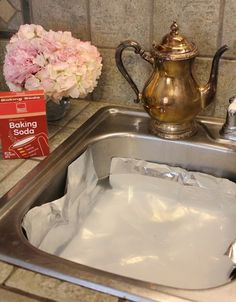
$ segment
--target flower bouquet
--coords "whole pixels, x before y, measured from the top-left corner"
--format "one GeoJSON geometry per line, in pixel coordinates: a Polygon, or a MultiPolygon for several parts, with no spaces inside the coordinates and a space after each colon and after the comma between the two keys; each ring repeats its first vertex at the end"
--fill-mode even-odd
{"type": "Polygon", "coordinates": [[[81,98],[85,96],[93,90],[101,73],[102,65],[101,63],[102,59],[96,47],[89,42],[84,42],[71,36],[71,32],[57,32],[44,30],[42,26],[33,24],[29,25],[27,24],[21,26],[16,34],[11,39],[6,48],[7,50],[4,63],[3,71],[6,82],[11,91],[42,89],[44,90],[47,98],[52,100],[58,104],[63,97],[81,98]]]}

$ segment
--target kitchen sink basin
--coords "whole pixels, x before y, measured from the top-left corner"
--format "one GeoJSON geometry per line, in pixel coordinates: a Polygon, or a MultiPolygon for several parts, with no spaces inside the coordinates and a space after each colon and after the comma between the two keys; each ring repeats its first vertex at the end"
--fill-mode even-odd
{"type": "Polygon", "coordinates": [[[189,170],[202,172],[236,181],[236,143],[220,138],[219,133],[223,121],[215,118],[201,117],[197,118],[198,133],[190,138],[178,141],[166,140],[153,136],[149,131],[150,118],[145,112],[119,107],[107,107],[100,110],[51,154],[45,159],[0,200],[0,259],[9,263],[93,289],[113,295],[135,301],[223,301],[232,302],[236,300],[236,282],[232,281],[218,287],[202,290],[190,290],[174,288],[121,276],[72,262],[44,252],[32,246],[27,240],[21,227],[22,219],[29,209],[43,204],[63,196],[66,187],[67,167],[90,146],[92,152],[96,171],[100,179],[106,178],[109,174],[111,158],[116,157],[126,157],[177,166],[189,170]]]}

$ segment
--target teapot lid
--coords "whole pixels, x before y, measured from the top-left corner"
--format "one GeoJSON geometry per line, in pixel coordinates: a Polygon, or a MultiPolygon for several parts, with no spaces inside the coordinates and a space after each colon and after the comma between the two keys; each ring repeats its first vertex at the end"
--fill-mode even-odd
{"type": "Polygon", "coordinates": [[[170,28],[171,30],[169,34],[165,35],[160,45],[154,45],[154,55],[159,58],[166,60],[180,60],[189,59],[197,56],[198,54],[198,50],[196,46],[193,42],[188,41],[185,37],[179,34],[179,28],[178,24],[174,21],[171,26],[170,28]]]}

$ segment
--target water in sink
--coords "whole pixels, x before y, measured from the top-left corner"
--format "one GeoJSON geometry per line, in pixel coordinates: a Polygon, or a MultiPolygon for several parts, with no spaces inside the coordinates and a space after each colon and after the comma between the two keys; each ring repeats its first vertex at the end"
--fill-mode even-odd
{"type": "MultiPolygon", "coordinates": [[[[236,206],[235,201],[236,187],[234,183],[200,173],[190,173],[178,168],[171,168],[167,171],[152,169],[152,163],[143,167],[138,160],[131,173],[124,173],[127,168],[127,160],[123,169],[111,172],[111,177],[98,182],[94,174],[87,173],[91,164],[86,157],[81,166],[76,167],[75,174],[84,170],[79,179],[80,185],[82,180],[91,187],[84,187],[86,192],[77,204],[69,205],[63,196],[58,203],[44,205],[44,221],[37,211],[32,210],[30,216],[32,223],[25,219],[24,224],[31,243],[43,250],[76,262],[107,271],[145,281],[183,288],[207,288],[226,283],[233,268],[231,260],[224,254],[231,241],[235,238],[235,223],[236,206]],[[42,238],[35,240],[33,235],[38,233],[37,228],[33,229],[37,224],[37,218],[41,227],[48,225],[55,231],[45,229],[42,238]],[[68,212],[74,213],[68,222],[68,212]],[[49,212],[52,220],[48,223],[49,212]]],[[[77,185],[72,172],[72,187],[77,185]]],[[[73,198],[72,194],[68,188],[69,196],[73,198]]]]}

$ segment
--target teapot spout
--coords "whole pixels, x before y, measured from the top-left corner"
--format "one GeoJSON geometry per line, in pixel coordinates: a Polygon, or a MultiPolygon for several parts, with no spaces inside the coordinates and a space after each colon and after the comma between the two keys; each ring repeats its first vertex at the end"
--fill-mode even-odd
{"type": "Polygon", "coordinates": [[[201,96],[201,101],[202,109],[207,107],[213,100],[216,93],[217,83],[218,77],[218,73],[219,61],[223,53],[227,50],[228,50],[228,47],[229,46],[225,45],[220,48],[217,51],[214,56],[212,63],[211,71],[209,80],[205,87],[200,88],[201,96]]]}

